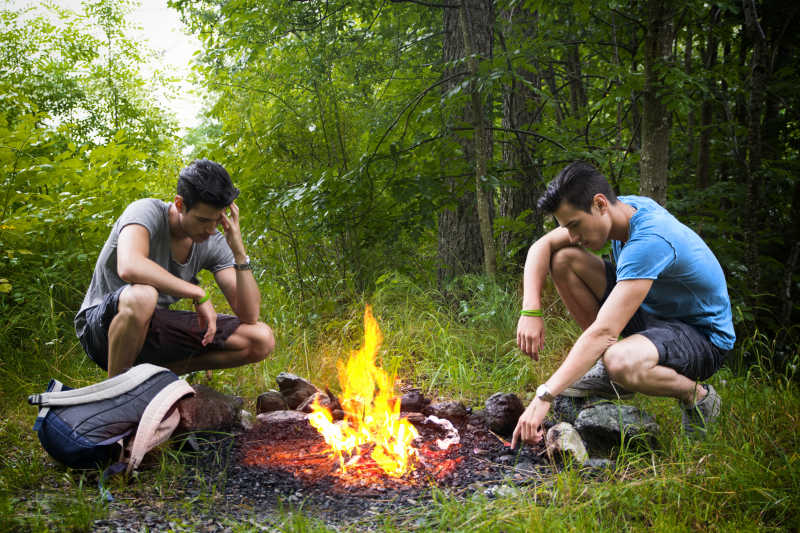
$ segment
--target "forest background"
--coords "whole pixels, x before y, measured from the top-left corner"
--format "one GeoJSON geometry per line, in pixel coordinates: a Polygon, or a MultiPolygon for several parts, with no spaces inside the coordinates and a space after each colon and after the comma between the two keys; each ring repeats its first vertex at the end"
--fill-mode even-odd
{"type": "MultiPolygon", "coordinates": [[[[145,79],[138,70],[149,50],[129,37],[129,0],[85,1],[82,14],[51,6],[54,17],[31,16],[8,4],[0,12],[0,307],[3,440],[23,450],[3,460],[3,503],[18,516],[16,494],[47,476],[43,470],[19,480],[8,472],[32,467],[38,452],[25,427],[33,418],[19,400],[55,377],[86,384],[102,377],[83,356],[71,324],[110,226],[130,201],[144,197],[173,198],[177,172],[195,156],[222,162],[240,188],[244,236],[263,295],[262,319],[275,328],[280,345],[275,359],[256,371],[225,371],[215,378],[228,392],[256,394],[280,371],[292,369],[304,375],[333,376],[335,358],[357,341],[364,302],[373,302],[388,331],[383,363],[408,382],[477,403],[496,390],[530,391],[577,335],[551,288],[548,309],[550,366],[531,367],[514,346],[522,264],[529,245],[555,223],[536,209],[536,199],[557,171],[575,158],[591,161],[602,170],[618,193],[651,195],[702,236],[718,257],[727,277],[739,342],[728,360],[727,379],[760,390],[779,390],[786,404],[797,406],[800,229],[799,3],[787,0],[699,1],[619,0],[598,5],[589,1],[489,0],[169,1],[203,46],[194,61],[195,81],[208,94],[199,126],[181,135],[176,117],[151,97],[155,88],[173,84],[168,71],[145,79]]],[[[798,518],[798,503],[783,494],[798,487],[796,428],[771,441],[783,475],[753,481],[763,492],[748,495],[747,504],[719,520],[736,522],[754,511],[763,525],[781,527],[798,518]]]]}

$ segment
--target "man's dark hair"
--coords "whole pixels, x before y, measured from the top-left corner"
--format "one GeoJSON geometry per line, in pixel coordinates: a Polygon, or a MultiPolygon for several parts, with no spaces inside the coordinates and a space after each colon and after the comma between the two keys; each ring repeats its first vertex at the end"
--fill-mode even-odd
{"type": "Polygon", "coordinates": [[[581,161],[577,161],[568,165],[549,183],[545,192],[539,199],[537,204],[540,210],[545,213],[554,213],[564,200],[576,208],[591,213],[592,198],[598,193],[603,194],[614,205],[617,201],[617,197],[605,177],[591,164],[581,161]]]}
{"type": "Polygon", "coordinates": [[[222,165],[207,159],[198,159],[193,161],[180,172],[177,187],[177,194],[181,196],[187,211],[194,207],[199,201],[217,208],[225,208],[232,204],[239,194],[239,190],[234,186],[228,173],[222,165]]]}

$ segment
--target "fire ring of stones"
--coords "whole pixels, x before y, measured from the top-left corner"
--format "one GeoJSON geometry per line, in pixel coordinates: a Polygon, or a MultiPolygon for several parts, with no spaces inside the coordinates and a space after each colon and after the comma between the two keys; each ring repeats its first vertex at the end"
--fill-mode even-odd
{"type": "Polygon", "coordinates": [[[194,432],[197,452],[187,468],[187,480],[200,493],[203,488],[223,492],[227,502],[262,508],[288,504],[303,505],[304,511],[317,513],[332,521],[348,521],[360,516],[382,512],[391,507],[416,504],[435,485],[462,494],[482,492],[491,497],[523,485],[548,479],[567,462],[585,467],[591,476],[614,462],[611,458],[621,442],[653,446],[658,427],[652,417],[636,408],[593,398],[579,400],[559,397],[553,406],[552,414],[557,420],[548,420],[546,442],[512,451],[508,441],[524,406],[514,394],[497,393],[488,398],[483,409],[474,411],[457,402],[432,402],[417,389],[407,390],[400,399],[401,417],[409,420],[420,434],[414,442],[417,457],[414,469],[398,478],[383,473],[369,457],[370,448],[365,446],[343,463],[334,459],[320,433],[308,423],[312,403],[326,406],[335,418],[343,416],[337,398],[328,391],[322,391],[300,376],[282,372],[277,378],[278,390],[270,390],[258,397],[256,417],[241,410],[241,400],[201,388],[193,400],[195,410],[181,429],[194,432]],[[201,433],[207,429],[233,428],[232,433],[201,433]],[[204,412],[215,419],[206,422],[201,419],[204,412]],[[229,418],[221,422],[219,412],[227,413],[229,418]]]}

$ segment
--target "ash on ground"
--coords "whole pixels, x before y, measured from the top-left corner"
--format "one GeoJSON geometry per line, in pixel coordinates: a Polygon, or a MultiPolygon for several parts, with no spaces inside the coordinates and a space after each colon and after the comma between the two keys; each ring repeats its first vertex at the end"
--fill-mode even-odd
{"type": "Polygon", "coordinates": [[[335,461],[316,452],[324,443],[321,436],[305,421],[256,426],[251,430],[237,436],[209,435],[200,442],[199,449],[188,462],[187,483],[205,483],[223,494],[227,503],[262,509],[296,506],[327,521],[351,521],[367,515],[383,513],[390,509],[419,504],[430,498],[432,487],[442,488],[454,494],[467,496],[480,491],[491,497],[497,492],[498,486],[528,484],[552,477],[554,468],[544,453],[544,447],[522,447],[515,452],[484,427],[466,422],[457,426],[461,442],[436,455],[431,445],[440,436],[435,425],[412,419],[429,451],[421,455],[421,462],[416,469],[400,478],[371,474],[358,481],[358,474],[345,478],[338,474],[335,461]],[[266,457],[276,457],[266,452],[275,448],[291,451],[296,460],[285,460],[289,456],[283,452],[278,463],[254,460],[261,449],[266,457]],[[317,459],[327,461],[329,470],[321,475],[313,467],[317,459]]]}

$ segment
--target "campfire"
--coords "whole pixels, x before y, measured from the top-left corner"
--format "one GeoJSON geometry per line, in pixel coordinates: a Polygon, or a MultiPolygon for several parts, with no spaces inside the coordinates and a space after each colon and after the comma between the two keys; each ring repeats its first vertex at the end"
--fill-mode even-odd
{"type": "MultiPolygon", "coordinates": [[[[376,365],[376,357],[383,338],[369,306],[364,313],[364,346],[351,353],[349,360],[337,362],[340,391],[338,396],[286,371],[275,377],[280,391],[270,390],[258,396],[256,422],[235,436],[212,435],[205,446],[208,451],[198,455],[196,466],[203,474],[190,479],[224,479],[224,492],[231,501],[261,505],[278,500],[294,503],[310,502],[312,508],[325,515],[348,519],[366,512],[378,512],[431,496],[430,487],[442,487],[461,495],[480,491],[490,497],[508,489],[508,484],[538,483],[558,468],[564,453],[572,453],[574,441],[559,439],[564,429],[549,422],[548,429],[559,429],[552,457],[544,443],[512,450],[507,442],[525,406],[514,393],[496,392],[486,399],[483,408],[469,409],[460,402],[426,398],[421,389],[398,390],[395,378],[376,365]]],[[[569,401],[560,407],[563,416],[578,417],[578,412],[594,413],[617,408],[615,404],[574,404],[569,401]]],[[[599,440],[620,443],[619,428],[616,433],[606,427],[588,428],[584,433],[597,447],[599,440]]],[[[600,458],[598,468],[610,460],[600,458]]]]}
{"type": "Polygon", "coordinates": [[[375,358],[382,341],[382,334],[368,305],[364,317],[364,345],[352,354],[346,364],[337,360],[338,375],[342,391],[340,402],[345,418],[335,423],[329,409],[315,400],[309,420],[310,424],[319,431],[339,464],[340,472],[345,474],[348,469],[365,462],[361,459],[366,455],[388,476],[401,477],[414,469],[418,458],[417,449],[412,446],[412,442],[419,437],[418,430],[406,419],[400,418],[400,400],[395,394],[395,379],[375,364],[375,358]]]}
{"type": "Polygon", "coordinates": [[[287,469],[296,477],[308,481],[317,481],[330,476],[342,487],[363,486],[391,486],[418,485],[432,480],[441,481],[449,476],[463,459],[459,453],[461,440],[458,429],[448,419],[416,412],[401,412],[401,399],[396,388],[396,378],[376,365],[376,357],[382,341],[382,334],[369,306],[364,313],[364,342],[361,348],[352,352],[347,361],[336,361],[341,392],[338,398],[329,391],[325,394],[315,393],[309,414],[300,416],[272,415],[269,431],[257,430],[244,447],[243,465],[287,469]]]}

